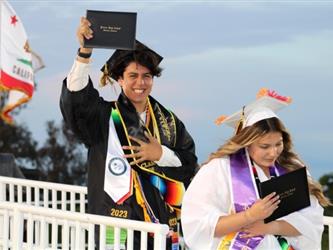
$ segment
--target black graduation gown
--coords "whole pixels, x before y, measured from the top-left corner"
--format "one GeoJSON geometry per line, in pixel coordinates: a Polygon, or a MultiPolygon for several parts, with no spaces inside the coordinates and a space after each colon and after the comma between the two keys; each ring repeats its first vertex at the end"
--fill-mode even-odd
{"type": "MultiPolygon", "coordinates": [[[[129,212],[127,219],[144,220],[142,208],[138,205],[134,194],[121,205],[116,205],[104,190],[104,180],[105,164],[108,142],[109,125],[112,108],[115,106],[115,102],[107,102],[100,97],[98,91],[94,88],[90,78],[88,84],[83,90],[71,92],[67,88],[65,79],[63,83],[62,91],[60,101],[60,106],[65,122],[85,145],[88,149],[88,213],[111,216],[110,212],[112,208],[123,209],[129,212]]],[[[156,166],[155,170],[163,173],[169,177],[183,182],[186,188],[188,186],[196,168],[197,164],[197,159],[195,155],[195,146],[193,140],[187,131],[183,123],[173,114],[175,127],[172,142],[168,143],[168,139],[161,135],[162,144],[167,146],[176,153],[182,164],[182,167],[160,167],[156,166]]],[[[166,205],[157,189],[143,176],[141,179],[144,193],[155,214],[161,223],[169,224],[169,219],[174,216],[169,206],[166,205]]],[[[133,127],[129,131],[130,135],[143,139],[143,130],[140,126],[139,117],[132,104],[123,93],[118,98],[117,103],[127,126],[133,127]]],[[[168,111],[153,98],[149,97],[155,113],[155,108],[161,110],[167,116],[168,111]]],[[[156,118],[157,123],[160,120],[156,118]]]]}

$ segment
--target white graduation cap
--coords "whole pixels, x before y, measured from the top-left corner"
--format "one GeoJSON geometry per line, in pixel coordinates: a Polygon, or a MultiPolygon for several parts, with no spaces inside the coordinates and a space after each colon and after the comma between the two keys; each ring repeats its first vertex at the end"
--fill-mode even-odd
{"type": "Polygon", "coordinates": [[[269,90],[265,88],[261,88],[258,93],[256,101],[253,102],[243,107],[243,109],[229,116],[221,116],[215,120],[216,125],[225,124],[236,129],[236,133],[242,129],[246,127],[250,126],[259,121],[273,117],[277,117],[276,112],[285,107],[291,103],[291,98],[279,95],[274,91],[269,90]]]}

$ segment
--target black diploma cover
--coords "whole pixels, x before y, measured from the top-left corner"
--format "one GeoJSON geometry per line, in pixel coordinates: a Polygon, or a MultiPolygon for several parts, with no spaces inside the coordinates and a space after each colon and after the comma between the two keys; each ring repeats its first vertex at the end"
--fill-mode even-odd
{"type": "Polygon", "coordinates": [[[135,45],[136,23],[137,14],[130,12],[117,12],[103,11],[87,10],[87,18],[91,24],[91,28],[93,32],[93,38],[89,39],[84,39],[84,47],[89,48],[105,48],[118,49],[133,50],[135,45]]]}
{"type": "Polygon", "coordinates": [[[271,193],[276,192],[280,197],[280,203],[278,208],[274,211],[272,215],[265,219],[264,222],[267,223],[301,209],[310,206],[310,199],[309,194],[306,167],[301,168],[296,170],[274,178],[271,178],[270,180],[260,183],[260,197],[262,198],[271,193]]]}

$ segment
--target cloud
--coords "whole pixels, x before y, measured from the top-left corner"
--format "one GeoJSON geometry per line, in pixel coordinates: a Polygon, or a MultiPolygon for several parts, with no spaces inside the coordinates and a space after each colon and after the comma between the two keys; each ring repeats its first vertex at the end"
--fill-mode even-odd
{"type": "MultiPolygon", "coordinates": [[[[330,115],[333,104],[331,83],[333,78],[332,64],[333,52],[332,48],[333,36],[331,13],[333,5],[316,3],[272,1],[272,3],[256,1],[211,1],[207,2],[189,1],[95,1],[50,1],[46,4],[42,1],[13,2],[13,6],[23,20],[33,47],[43,58],[47,67],[37,75],[38,89],[31,102],[27,104],[27,109],[21,111],[19,118],[29,124],[37,138],[43,138],[45,120],[60,120],[61,116],[58,103],[62,79],[66,76],[75,57],[78,45],[75,32],[80,16],[84,15],[86,9],[101,9],[138,12],[137,38],[161,53],[165,58],[161,65],[165,69],[161,78],[156,78],[153,94],[161,103],[170,108],[182,119],[197,143],[197,149],[200,163],[225,140],[233,133],[231,129],[214,126],[213,121],[220,114],[231,114],[241,106],[254,100],[255,94],[260,87],[269,87],[294,98],[294,102],[288,109],[281,112],[281,116],[294,137],[297,148],[314,165],[327,165],[330,161],[332,119],[330,115]],[[320,150],[315,149],[313,145],[320,145],[320,150]],[[321,157],[311,156],[315,154],[321,157]]],[[[92,77],[97,87],[100,75],[99,68],[113,51],[96,49],[93,56],[92,77]]],[[[108,100],[115,99],[111,87],[104,87],[100,93],[108,100]]]]}
{"type": "MultiPolygon", "coordinates": [[[[328,154],[328,149],[333,141],[329,135],[325,136],[328,130],[321,130],[325,128],[330,129],[333,124],[333,118],[328,115],[333,104],[331,96],[332,91],[331,82],[333,76],[331,59],[333,55],[332,49],[333,31],[327,30],[307,36],[303,35],[295,36],[291,41],[264,45],[240,48],[220,48],[208,49],[202,52],[166,58],[163,65],[165,69],[164,76],[167,75],[167,83],[160,88],[167,90],[158,92],[165,103],[172,103],[175,107],[175,111],[189,109],[203,115],[186,116],[186,121],[195,133],[200,133],[198,127],[208,131],[204,135],[197,134],[199,149],[201,144],[205,145],[199,153],[204,158],[203,151],[212,151],[218,146],[207,145],[205,137],[216,139],[209,124],[220,114],[230,114],[238,110],[240,106],[253,101],[256,93],[260,87],[268,87],[276,90],[285,95],[289,95],[294,98],[294,102],[289,109],[282,112],[282,117],[294,133],[296,139],[303,143],[301,131],[322,131],[321,136],[305,137],[308,142],[317,145],[322,145],[323,149],[321,155],[328,154]],[[325,124],[321,123],[324,113],[325,124]],[[169,94],[174,91],[174,95],[169,94]]],[[[225,131],[224,135],[231,135],[232,131],[225,131]]],[[[308,148],[301,148],[305,152],[309,152],[308,148]]]]}

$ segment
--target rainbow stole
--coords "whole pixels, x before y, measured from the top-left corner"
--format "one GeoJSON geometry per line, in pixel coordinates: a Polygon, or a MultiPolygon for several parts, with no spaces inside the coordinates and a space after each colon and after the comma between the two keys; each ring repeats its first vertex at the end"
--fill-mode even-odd
{"type": "MultiPolygon", "coordinates": [[[[154,167],[157,166],[154,162],[144,162],[141,164],[136,164],[131,166],[134,170],[138,172],[143,178],[147,178],[150,182],[153,185],[159,190],[166,203],[167,203],[175,209],[178,217],[181,204],[183,197],[185,193],[185,187],[183,183],[179,181],[170,178],[166,176],[162,173],[154,171],[154,167]]],[[[123,118],[122,114],[116,103],[111,112],[111,116],[114,123],[117,134],[120,141],[121,145],[126,146],[132,145],[128,137],[129,136],[129,132],[123,118]]],[[[124,154],[128,154],[133,153],[128,150],[124,150],[124,154]]],[[[152,115],[152,119],[156,122],[154,114],[152,115]]],[[[129,163],[135,159],[128,158],[129,163]]]]}

